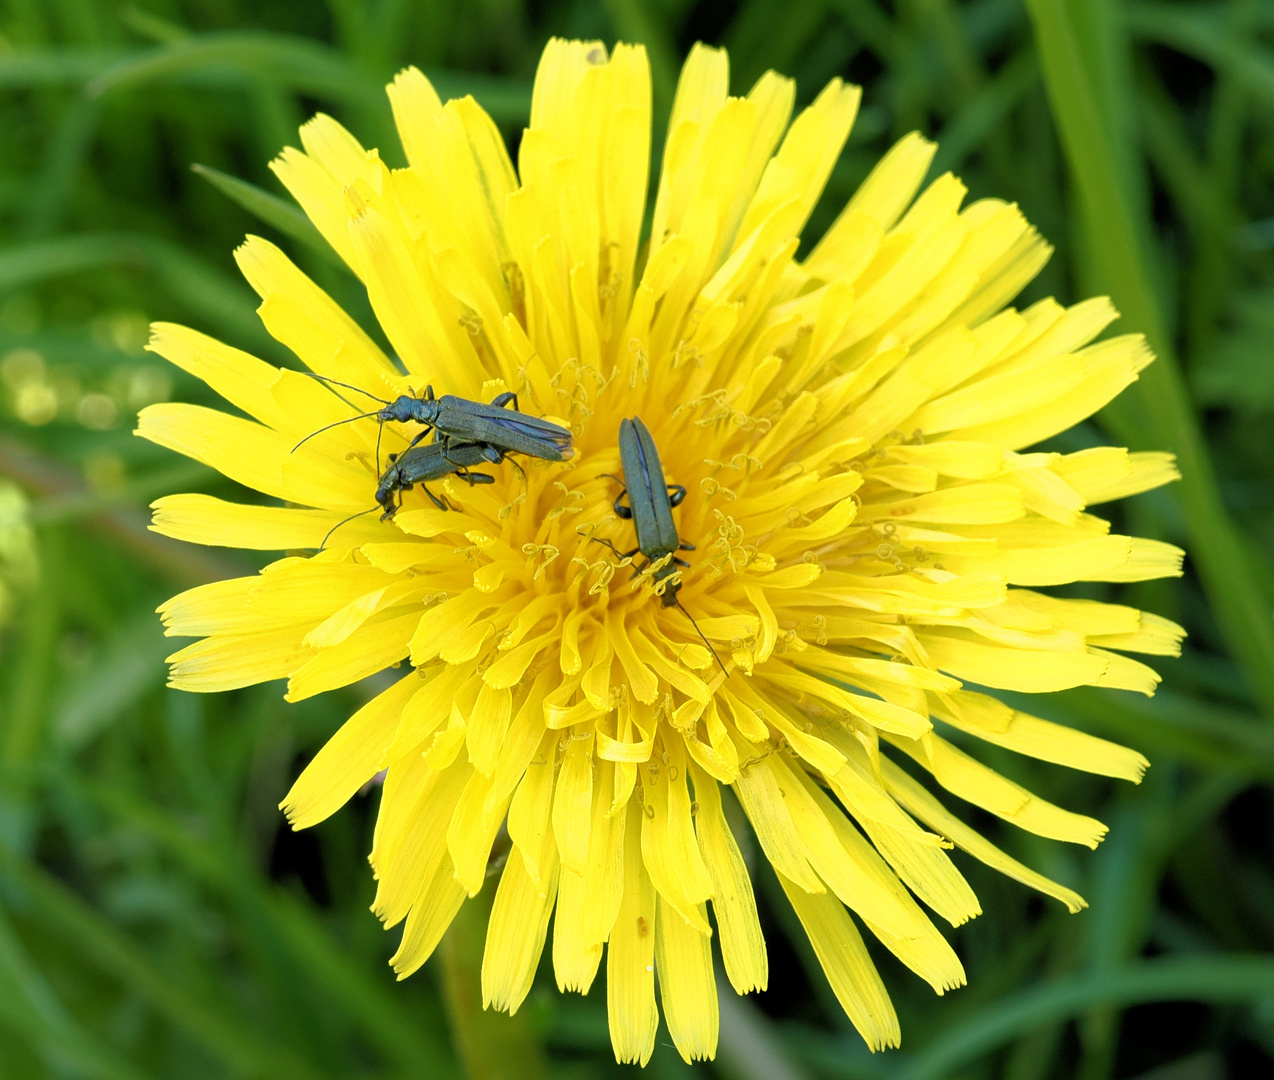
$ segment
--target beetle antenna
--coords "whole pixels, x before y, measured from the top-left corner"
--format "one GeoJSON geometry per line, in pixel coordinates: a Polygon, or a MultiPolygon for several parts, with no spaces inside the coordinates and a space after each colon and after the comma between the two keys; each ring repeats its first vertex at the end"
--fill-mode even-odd
{"type": "Polygon", "coordinates": [[[306,436],[301,440],[292,448],[291,454],[302,445],[317,435],[332,428],[361,419],[375,417],[379,415],[379,410],[376,410],[340,420],[334,422],[323,426],[306,436]]]}
{"type": "Polygon", "coordinates": [[[698,626],[697,622],[682,605],[678,599],[674,597],[674,603],[677,608],[683,612],[694,627],[697,633],[709,650],[724,674],[729,678],[729,673],[717,652],[698,626]]]}
{"type": "Polygon", "coordinates": [[[334,532],[344,525],[357,518],[373,512],[381,507],[378,505],[368,509],[351,515],[339,522],[330,529],[324,537],[318,549],[321,551],[325,549],[327,541],[334,532]]]}
{"type": "Polygon", "coordinates": [[[313,372],[302,372],[302,374],[328,384],[339,386],[362,394],[367,397],[384,405],[391,404],[388,400],[382,399],[360,387],[324,376],[313,372]]]}
{"type": "Polygon", "coordinates": [[[590,536],[588,539],[593,542],[596,542],[608,548],[614,554],[622,559],[623,555],[618,550],[611,540],[594,536],[590,536]]]}
{"type": "MultiPolygon", "coordinates": [[[[612,541],[608,539],[594,536],[589,536],[585,539],[589,541],[599,543],[607,548],[621,560],[627,559],[631,560],[636,551],[627,555],[619,551],[612,541]]],[[[577,529],[577,535],[584,535],[581,531],[577,529]]],[[[620,565],[623,565],[622,560],[620,565]]]]}

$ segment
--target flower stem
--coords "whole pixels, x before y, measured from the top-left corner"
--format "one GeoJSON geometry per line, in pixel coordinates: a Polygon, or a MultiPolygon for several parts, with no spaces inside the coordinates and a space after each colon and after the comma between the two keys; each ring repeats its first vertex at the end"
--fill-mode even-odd
{"type": "Polygon", "coordinates": [[[484,1009],[481,982],[481,972],[486,931],[494,895],[494,881],[463,905],[441,942],[440,951],[443,964],[442,987],[455,1047],[470,1080],[542,1080],[547,1074],[543,1052],[526,1011],[510,1016],[484,1009]]]}

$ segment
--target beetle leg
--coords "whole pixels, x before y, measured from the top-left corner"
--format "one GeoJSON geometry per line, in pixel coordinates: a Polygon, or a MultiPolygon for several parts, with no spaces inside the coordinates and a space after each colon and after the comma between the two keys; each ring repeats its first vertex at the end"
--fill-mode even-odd
{"type": "Polygon", "coordinates": [[[678,566],[684,568],[689,568],[691,564],[685,560],[674,556],[673,563],[678,566]]]}
{"type": "Polygon", "coordinates": [[[509,391],[498,395],[489,403],[494,407],[505,407],[511,400],[514,411],[520,411],[517,393],[509,391]]]}
{"type": "Polygon", "coordinates": [[[409,444],[408,449],[416,445],[435,429],[433,425],[426,425],[424,430],[419,433],[413,438],[409,444]]]}
{"type": "Polygon", "coordinates": [[[425,399],[431,401],[435,400],[435,397],[432,385],[427,385],[425,392],[425,399]]]}
{"type": "Polygon", "coordinates": [[[379,519],[383,522],[392,518],[401,505],[401,489],[396,492],[391,492],[386,502],[384,511],[379,519]],[[397,494],[397,501],[395,501],[395,494],[397,494]]]}
{"type": "MultiPolygon", "coordinates": [[[[617,516],[629,521],[632,517],[631,507],[621,506],[620,501],[627,493],[627,487],[623,486],[621,492],[616,498],[613,504],[613,509],[617,516]]],[[[604,473],[598,475],[615,480],[623,485],[625,480],[614,474],[604,473]]]]}
{"type": "Polygon", "coordinates": [[[453,458],[450,453],[451,447],[451,440],[441,441],[443,448],[443,456],[445,461],[452,466],[454,471],[460,474],[464,474],[467,470],[467,466],[453,458]]]}
{"type": "Polygon", "coordinates": [[[683,485],[667,485],[667,490],[669,494],[670,507],[677,507],[684,499],[688,489],[683,485]]]}
{"type": "Polygon", "coordinates": [[[421,488],[438,509],[444,512],[452,508],[445,502],[428,489],[428,487],[422,484],[421,488]]]}
{"type": "Polygon", "coordinates": [[[695,545],[689,543],[681,540],[677,550],[690,551],[697,550],[695,545]]]}

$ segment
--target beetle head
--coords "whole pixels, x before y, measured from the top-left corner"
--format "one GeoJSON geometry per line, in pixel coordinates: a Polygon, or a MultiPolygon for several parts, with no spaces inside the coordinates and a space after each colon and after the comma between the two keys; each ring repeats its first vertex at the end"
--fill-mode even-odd
{"type": "Polygon", "coordinates": [[[381,411],[382,419],[400,422],[409,422],[416,419],[416,413],[419,402],[415,399],[405,394],[399,396],[381,411]]]}

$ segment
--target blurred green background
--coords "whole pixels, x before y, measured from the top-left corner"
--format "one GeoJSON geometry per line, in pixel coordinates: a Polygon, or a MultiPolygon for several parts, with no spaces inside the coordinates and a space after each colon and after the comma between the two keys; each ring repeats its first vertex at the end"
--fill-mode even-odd
{"type": "MultiPolygon", "coordinates": [[[[936,1078],[1213,1080],[1274,1075],[1274,560],[1274,2],[1119,3],[1114,0],[746,0],[740,4],[679,0],[144,0],[4,0],[0,13],[0,611],[0,1073],[0,1078],[402,1078],[464,1075],[449,1033],[439,958],[398,986],[385,963],[395,944],[366,909],[374,889],[366,863],[376,794],[363,796],[313,832],[291,835],[275,806],[300,767],[359,701],[356,690],[287,707],[276,685],[205,697],[166,691],[156,604],[181,588],[254,568],[242,554],[172,544],[146,531],[148,501],[176,489],[245,497],[226,481],[130,435],[137,408],[161,399],[208,400],[203,388],[142,351],[149,319],[179,319],[282,364],[290,360],[262,331],[230,256],[246,230],[265,232],[369,325],[367,300],[286,203],[265,165],[315,110],[332,112],[394,165],[402,162],[381,87],[401,65],[419,64],[446,94],[475,93],[516,146],[541,45],[552,35],[645,41],[651,53],[657,114],[668,108],[680,59],[696,39],[728,46],[738,92],[770,66],[795,77],[804,102],[835,74],[864,85],[864,109],[809,232],[816,237],[892,139],[916,128],[942,141],[933,172],[957,170],[975,195],[1015,199],[1058,251],[1025,298],[1113,293],[1129,329],[1146,330],[1162,357],[1119,403],[1056,443],[1061,450],[1106,443],[1177,450],[1187,481],[1115,508],[1117,526],[1189,547],[1185,581],[1090,589],[1178,618],[1192,634],[1154,701],[1089,690],[1031,702],[1032,711],[1141,748],[1154,765],[1139,789],[984,750],[982,758],[1050,798],[1108,821],[1113,833],[1096,854],[1039,840],[971,815],[1014,854],[1085,893],[1093,907],[1078,917],[962,859],[986,914],[953,934],[971,985],[940,1000],[886,955],[877,958],[902,1016],[904,1050],[871,1058],[848,1025],[764,864],[756,872],[773,973],[768,994],[724,1003],[722,1052],[700,1075],[754,1078],[936,1078]]],[[[558,996],[546,967],[520,1017],[481,1029],[492,1046],[511,1038],[503,1075],[614,1076],[601,985],[588,998],[558,996]]],[[[662,1034],[648,1075],[689,1075],[662,1034]]]]}

